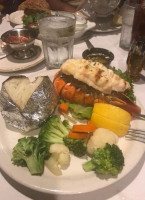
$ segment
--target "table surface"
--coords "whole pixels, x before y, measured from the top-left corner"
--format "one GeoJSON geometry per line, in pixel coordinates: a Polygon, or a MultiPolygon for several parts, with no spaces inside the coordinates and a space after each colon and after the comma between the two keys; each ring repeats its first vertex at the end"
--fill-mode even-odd
{"type": "MultiPolygon", "coordinates": [[[[144,162],[145,154],[140,161],[130,173],[125,177],[113,185],[113,187],[110,186],[104,189],[85,194],[71,195],[68,196],[64,195],[52,195],[40,193],[25,187],[16,182],[9,177],[0,169],[0,199],[3,200],[15,199],[22,200],[27,200],[34,199],[38,200],[42,199],[43,200],[47,199],[52,200],[89,200],[87,199],[94,200],[96,199],[101,200],[142,200],[145,195],[144,182],[145,184],[145,166],[144,162]]],[[[123,50],[119,46],[120,32],[116,31],[118,32],[114,32],[103,34],[97,34],[93,37],[90,40],[95,47],[105,48],[113,52],[115,56],[114,60],[112,62],[112,66],[115,66],[117,68],[121,68],[124,72],[126,69],[126,60],[128,52],[123,50]]],[[[145,103],[144,80],[140,79],[134,86],[135,94],[145,108],[145,103]]],[[[82,53],[87,47],[85,42],[80,43],[74,46],[74,58],[82,58],[82,53]]],[[[41,71],[46,70],[44,62],[37,66],[38,67],[15,73],[16,74],[29,74],[39,70],[41,71]]],[[[13,28],[7,20],[7,16],[0,25],[0,35],[6,31],[13,28]]],[[[4,81],[8,76],[13,75],[10,73],[0,73],[0,82],[4,81]]],[[[144,71],[141,73],[144,74],[144,71]]]]}

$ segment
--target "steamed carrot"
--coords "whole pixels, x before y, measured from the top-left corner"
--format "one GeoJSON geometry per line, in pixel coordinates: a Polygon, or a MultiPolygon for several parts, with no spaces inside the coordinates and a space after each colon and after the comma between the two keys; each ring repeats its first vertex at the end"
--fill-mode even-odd
{"type": "Polygon", "coordinates": [[[97,129],[96,125],[90,120],[88,120],[87,124],[93,126],[95,126],[93,127],[97,129]]]}
{"type": "Polygon", "coordinates": [[[96,130],[96,126],[93,124],[75,124],[77,125],[73,125],[72,130],[72,132],[82,132],[86,133],[93,132],[96,130]]]}
{"type": "Polygon", "coordinates": [[[84,133],[83,131],[83,133],[79,132],[80,133],[76,132],[70,131],[68,137],[74,139],[86,139],[88,137],[88,133],[84,133]]]}
{"type": "Polygon", "coordinates": [[[68,105],[65,103],[61,103],[58,108],[59,113],[66,113],[67,114],[69,109],[68,105]]]}

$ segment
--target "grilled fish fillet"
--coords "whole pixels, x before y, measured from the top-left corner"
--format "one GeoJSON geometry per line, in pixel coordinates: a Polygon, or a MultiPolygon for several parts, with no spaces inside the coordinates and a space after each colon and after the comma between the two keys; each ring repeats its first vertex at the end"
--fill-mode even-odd
{"type": "Polygon", "coordinates": [[[128,89],[130,89],[130,84],[123,79],[121,78],[117,75],[110,69],[108,69],[102,64],[98,62],[93,62],[83,59],[68,59],[67,61],[62,64],[61,69],[62,72],[67,75],[73,75],[74,78],[79,80],[94,88],[95,89],[107,94],[111,93],[112,91],[123,92],[128,89]]]}

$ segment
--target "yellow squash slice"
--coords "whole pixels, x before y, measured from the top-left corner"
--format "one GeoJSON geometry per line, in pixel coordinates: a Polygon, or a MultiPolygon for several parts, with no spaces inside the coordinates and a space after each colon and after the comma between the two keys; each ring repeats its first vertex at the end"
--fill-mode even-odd
{"type": "Polygon", "coordinates": [[[99,128],[105,128],[109,130],[110,130],[116,134],[121,137],[122,136],[126,135],[128,131],[129,127],[129,125],[126,125],[120,122],[114,121],[105,117],[104,117],[101,115],[99,115],[95,113],[93,113],[91,117],[91,119],[92,123],[93,123],[99,128]]]}
{"type": "Polygon", "coordinates": [[[129,113],[121,108],[119,108],[119,107],[108,104],[102,103],[96,103],[94,104],[93,113],[95,113],[110,120],[112,120],[118,122],[122,124],[129,125],[131,120],[131,116],[130,113],[129,113]]]}

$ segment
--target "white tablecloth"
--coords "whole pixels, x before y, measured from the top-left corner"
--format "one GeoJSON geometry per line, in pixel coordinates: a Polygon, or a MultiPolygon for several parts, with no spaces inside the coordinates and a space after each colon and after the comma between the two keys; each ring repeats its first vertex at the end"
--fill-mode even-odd
{"type": "MultiPolygon", "coordinates": [[[[124,178],[118,182],[104,189],[98,191],[85,194],[65,196],[44,194],[34,191],[19,184],[9,177],[2,171],[0,171],[0,200],[10,200],[8,199],[16,200],[14,199],[23,200],[28,200],[32,199],[39,200],[80,200],[107,200],[105,199],[112,200],[141,200],[145,199],[145,191],[144,187],[145,181],[145,166],[144,161],[145,155],[143,157],[133,170],[124,178]]],[[[120,68],[124,71],[126,70],[126,60],[128,52],[121,49],[119,46],[120,32],[112,32],[112,33],[97,35],[91,39],[91,41],[95,47],[100,47],[105,48],[113,52],[115,56],[115,58],[112,63],[112,67],[113,66],[120,68]]],[[[145,81],[141,80],[135,84],[135,94],[145,108],[145,101],[144,82],[145,81]]],[[[82,53],[87,47],[85,43],[81,43],[74,46],[74,58],[82,58],[82,53]]],[[[0,35],[6,31],[12,28],[5,18],[0,26],[0,35]]],[[[17,72],[17,74],[25,74],[33,73],[33,71],[41,70],[41,71],[45,70],[45,66],[43,67],[39,66],[35,69],[28,70],[21,72],[17,72]]],[[[6,74],[0,73],[0,83],[6,79],[10,74],[6,74]]]]}

